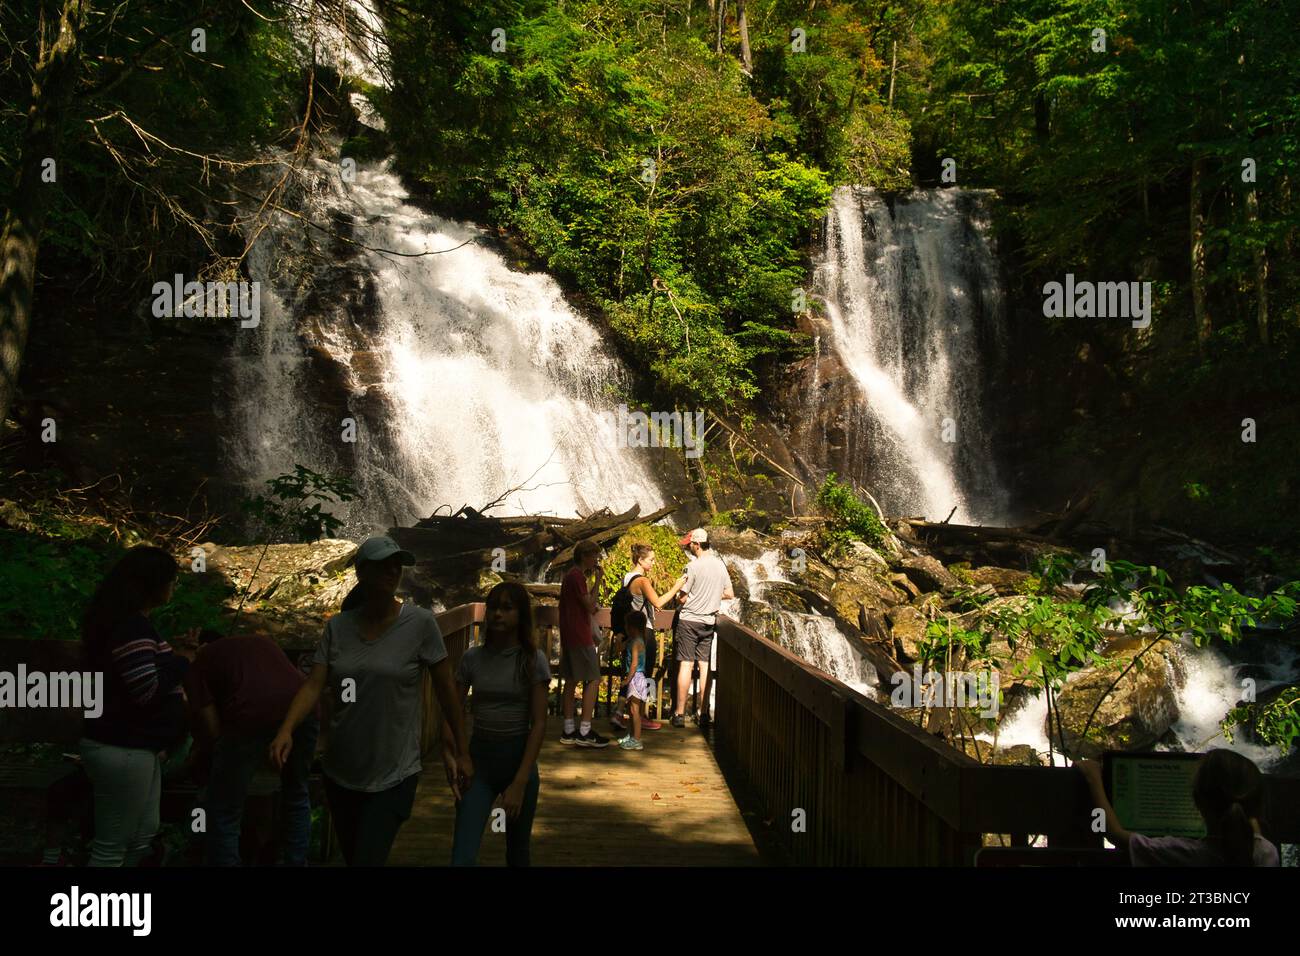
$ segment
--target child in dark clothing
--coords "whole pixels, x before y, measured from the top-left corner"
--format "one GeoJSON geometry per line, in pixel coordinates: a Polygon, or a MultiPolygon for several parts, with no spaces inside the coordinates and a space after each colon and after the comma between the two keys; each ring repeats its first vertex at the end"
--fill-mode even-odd
{"type": "MultiPolygon", "coordinates": [[[[184,684],[197,720],[195,734],[204,750],[212,750],[212,765],[205,804],[209,816],[204,851],[206,865],[238,865],[240,832],[246,794],[255,771],[268,766],[267,753],[274,735],[306,677],[271,639],[257,635],[221,636],[217,633],[204,642],[184,684]]],[[[310,838],[311,808],[308,792],[308,780],[319,729],[317,715],[311,715],[296,728],[290,757],[281,773],[280,799],[283,822],[283,862],[287,865],[304,866],[310,838]]]]}

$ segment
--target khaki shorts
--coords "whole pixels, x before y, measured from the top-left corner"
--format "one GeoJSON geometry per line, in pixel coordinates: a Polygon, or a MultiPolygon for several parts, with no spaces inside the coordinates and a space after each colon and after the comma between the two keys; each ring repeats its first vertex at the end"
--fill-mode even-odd
{"type": "Polygon", "coordinates": [[[588,682],[599,682],[601,675],[598,655],[594,644],[575,647],[562,647],[560,659],[560,675],[563,680],[583,683],[588,682]]]}

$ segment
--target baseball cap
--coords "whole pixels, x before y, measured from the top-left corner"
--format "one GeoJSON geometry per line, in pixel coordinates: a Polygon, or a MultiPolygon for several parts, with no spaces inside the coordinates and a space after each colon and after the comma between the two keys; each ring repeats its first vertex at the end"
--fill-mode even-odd
{"type": "Polygon", "coordinates": [[[678,543],[684,547],[693,542],[698,543],[706,543],[708,540],[707,532],[702,528],[696,528],[681,539],[678,543]]]}
{"type": "Polygon", "coordinates": [[[387,536],[375,536],[367,539],[362,543],[355,555],[354,562],[369,561],[382,561],[396,554],[401,556],[401,563],[405,566],[410,566],[416,563],[414,555],[408,551],[401,549],[393,539],[387,536]]]}

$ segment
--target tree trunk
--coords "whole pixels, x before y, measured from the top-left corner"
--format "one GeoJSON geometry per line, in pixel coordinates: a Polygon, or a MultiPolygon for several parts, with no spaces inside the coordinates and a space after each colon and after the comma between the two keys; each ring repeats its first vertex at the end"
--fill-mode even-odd
{"type": "MultiPolygon", "coordinates": [[[[1252,246],[1252,255],[1254,263],[1254,279],[1256,302],[1256,323],[1261,343],[1268,344],[1270,340],[1269,325],[1269,308],[1267,282],[1268,272],[1267,250],[1262,241],[1252,246]]],[[[1252,186],[1246,194],[1244,206],[1247,225],[1247,234],[1253,238],[1259,223],[1259,208],[1257,192],[1252,186]]]]}
{"type": "Polygon", "coordinates": [[[1198,348],[1203,352],[1213,329],[1206,303],[1206,260],[1204,244],[1205,222],[1203,195],[1204,159],[1197,157],[1192,164],[1190,195],[1189,199],[1190,213],[1190,236],[1191,280],[1194,320],[1198,348]]]}
{"type": "Polygon", "coordinates": [[[1040,144],[1047,143],[1050,137],[1050,109],[1045,94],[1041,91],[1036,94],[1034,105],[1035,131],[1036,141],[1040,144]]]}
{"type": "Polygon", "coordinates": [[[891,48],[891,63],[887,105],[892,110],[894,96],[897,65],[897,41],[893,40],[891,48]]]}
{"type": "Polygon", "coordinates": [[[738,27],[740,35],[743,68],[746,75],[752,75],[752,59],[747,20],[745,0],[737,0],[737,9],[738,27]]]}
{"type": "Polygon", "coordinates": [[[726,8],[726,0],[718,0],[717,6],[716,29],[716,41],[715,52],[720,55],[722,52],[724,27],[726,8]]]}
{"type": "Polygon", "coordinates": [[[0,234],[0,426],[8,414],[17,392],[17,383],[32,318],[35,273],[41,235],[53,191],[59,185],[42,181],[44,159],[56,159],[56,173],[67,175],[67,166],[59,162],[58,146],[64,114],[75,90],[79,61],[78,32],[88,12],[91,0],[64,0],[55,42],[47,47],[43,36],[35,70],[26,128],[19,152],[17,176],[10,209],[6,212],[0,234]]]}

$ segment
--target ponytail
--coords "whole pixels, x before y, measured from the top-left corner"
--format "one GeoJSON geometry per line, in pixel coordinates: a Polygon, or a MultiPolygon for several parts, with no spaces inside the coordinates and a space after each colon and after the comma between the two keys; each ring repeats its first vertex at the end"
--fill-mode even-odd
{"type": "Polygon", "coordinates": [[[1198,765],[1193,783],[1193,798],[1207,825],[1208,839],[1218,844],[1225,863],[1236,866],[1254,866],[1255,831],[1252,819],[1261,819],[1263,808],[1263,777],[1255,764],[1240,754],[1224,749],[1214,749],[1205,754],[1198,765]]]}
{"type": "Polygon", "coordinates": [[[1223,854],[1227,863],[1232,866],[1254,866],[1254,830],[1247,812],[1240,801],[1234,801],[1222,818],[1223,854]]]}

